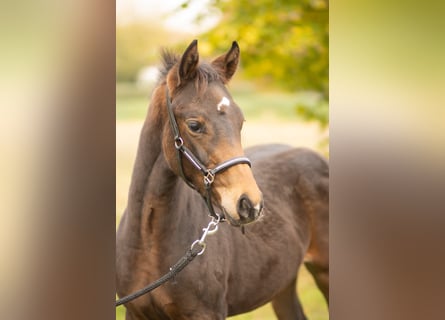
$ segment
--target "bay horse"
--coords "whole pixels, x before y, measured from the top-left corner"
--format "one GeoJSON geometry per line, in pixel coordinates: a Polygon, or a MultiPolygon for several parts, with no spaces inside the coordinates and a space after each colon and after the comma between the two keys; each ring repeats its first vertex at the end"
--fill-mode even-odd
{"type": "Polygon", "coordinates": [[[181,57],[164,50],[160,79],[154,90],[144,125],[142,129],[129,192],[127,207],[120,222],[116,238],[116,278],[117,294],[121,297],[138,290],[165,274],[201,234],[201,230],[208,222],[208,207],[203,199],[209,199],[217,215],[222,217],[229,223],[220,223],[218,233],[207,239],[207,249],[171,281],[153,291],[126,304],[126,319],[224,319],[229,316],[250,311],[270,301],[278,319],[306,319],[296,292],[297,271],[304,262],[328,303],[329,296],[328,218],[328,165],[326,160],[313,151],[281,145],[256,146],[243,152],[240,135],[244,119],[243,114],[225,87],[236,71],[240,56],[239,46],[235,41],[228,52],[209,63],[200,62],[196,39],[188,47],[181,57]],[[198,163],[207,168],[226,166],[213,177],[212,189],[208,189],[198,166],[177,150],[185,145],[198,163]]]}

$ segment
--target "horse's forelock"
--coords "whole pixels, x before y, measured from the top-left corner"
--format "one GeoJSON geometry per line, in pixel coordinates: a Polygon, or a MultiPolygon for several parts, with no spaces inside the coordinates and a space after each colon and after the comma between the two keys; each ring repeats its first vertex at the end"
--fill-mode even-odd
{"type": "Polygon", "coordinates": [[[221,79],[219,74],[218,73],[211,65],[206,63],[203,63],[198,66],[197,73],[197,75],[195,79],[195,87],[199,93],[202,93],[207,87],[208,83],[221,79]]]}

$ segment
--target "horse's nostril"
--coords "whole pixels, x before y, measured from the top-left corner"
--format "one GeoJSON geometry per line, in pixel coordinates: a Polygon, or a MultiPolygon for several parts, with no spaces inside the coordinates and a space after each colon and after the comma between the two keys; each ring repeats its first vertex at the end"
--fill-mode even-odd
{"type": "Polygon", "coordinates": [[[250,212],[253,207],[251,202],[247,196],[245,195],[243,195],[239,198],[238,203],[238,211],[239,215],[243,218],[248,218],[250,212]]]}
{"type": "Polygon", "coordinates": [[[250,201],[246,198],[242,198],[244,199],[241,199],[240,203],[240,207],[245,210],[249,210],[251,208],[250,201]]]}

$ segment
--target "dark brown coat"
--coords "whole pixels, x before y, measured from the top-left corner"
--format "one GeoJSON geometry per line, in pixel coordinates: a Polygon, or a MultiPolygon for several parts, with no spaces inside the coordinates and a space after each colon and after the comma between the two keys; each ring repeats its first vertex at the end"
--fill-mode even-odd
{"type": "MultiPolygon", "coordinates": [[[[328,228],[328,164],[323,158],[310,150],[296,149],[281,145],[258,146],[245,151],[252,162],[251,170],[246,164],[234,166],[216,177],[212,194],[215,206],[235,224],[244,225],[245,235],[236,227],[228,223],[220,223],[218,233],[207,238],[207,248],[204,254],[198,257],[172,281],[127,304],[127,319],[224,319],[228,316],[250,311],[270,301],[279,319],[305,319],[295,289],[298,269],[304,261],[327,300],[329,287],[328,228]],[[258,208],[264,204],[260,217],[254,222],[242,219],[238,201],[245,196],[253,207],[258,208]]],[[[180,58],[165,52],[163,75],[153,94],[152,101],[142,130],[126,209],[119,226],[116,247],[117,292],[119,296],[130,294],[162,276],[186,251],[208,223],[207,209],[201,195],[187,186],[178,176],[178,165],[166,109],[165,89],[169,90],[175,108],[174,112],[186,145],[209,167],[243,153],[240,142],[240,132],[244,118],[240,110],[229,94],[225,86],[235,72],[239,58],[239,48],[235,42],[228,53],[216,59],[210,64],[200,63],[195,40],[180,58]],[[217,109],[222,96],[226,97],[231,104],[217,109]],[[196,121],[203,127],[196,133],[196,122],[191,126],[189,121],[196,121]]],[[[200,193],[204,194],[202,178],[199,172],[184,160],[184,171],[188,179],[196,185],[200,193]]]]}

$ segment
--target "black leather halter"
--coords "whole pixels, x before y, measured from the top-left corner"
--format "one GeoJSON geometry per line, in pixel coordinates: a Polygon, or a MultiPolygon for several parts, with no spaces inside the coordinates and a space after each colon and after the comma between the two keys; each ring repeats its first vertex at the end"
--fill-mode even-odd
{"type": "Polygon", "coordinates": [[[182,179],[192,188],[198,190],[186,177],[183,170],[182,155],[184,155],[186,159],[188,159],[193,166],[202,173],[206,194],[204,198],[208,207],[211,216],[218,220],[222,220],[223,218],[215,212],[211,199],[211,186],[214,181],[216,174],[220,173],[237,164],[247,164],[251,166],[250,160],[246,157],[242,156],[229,159],[219,164],[212,169],[207,168],[191,151],[191,150],[184,145],[184,142],[180,134],[179,128],[174,115],[172,103],[169,95],[168,88],[166,88],[166,97],[169,120],[174,136],[174,143],[176,150],[179,167],[179,173],[182,179]]]}

